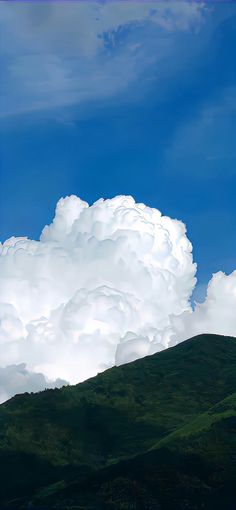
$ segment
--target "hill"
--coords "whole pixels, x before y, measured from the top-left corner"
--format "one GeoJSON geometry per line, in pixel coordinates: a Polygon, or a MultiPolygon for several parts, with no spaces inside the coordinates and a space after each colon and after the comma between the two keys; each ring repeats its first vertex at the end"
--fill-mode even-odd
{"type": "Polygon", "coordinates": [[[236,479],[236,339],[214,335],[201,335],[162,352],[120,367],[115,367],[79,385],[33,394],[18,395],[0,407],[0,461],[4,469],[1,477],[0,502],[18,508],[26,506],[32,498],[35,505],[64,508],[69,507],[102,509],[107,508],[157,508],[174,510],[185,508],[220,508],[226,510],[234,504],[234,486],[236,479]]]}

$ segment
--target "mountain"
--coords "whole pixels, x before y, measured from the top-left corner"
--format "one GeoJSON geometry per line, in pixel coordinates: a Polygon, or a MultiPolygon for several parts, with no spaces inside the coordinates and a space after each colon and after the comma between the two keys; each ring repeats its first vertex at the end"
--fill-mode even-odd
{"type": "Polygon", "coordinates": [[[185,509],[236,510],[236,379],[236,338],[213,335],[200,335],[169,349],[126,365],[112,368],[81,384],[34,394],[18,395],[0,406],[0,457],[1,475],[0,498],[1,508],[27,508],[31,500],[31,507],[87,509],[95,510],[142,509],[180,510],[185,509]]]}

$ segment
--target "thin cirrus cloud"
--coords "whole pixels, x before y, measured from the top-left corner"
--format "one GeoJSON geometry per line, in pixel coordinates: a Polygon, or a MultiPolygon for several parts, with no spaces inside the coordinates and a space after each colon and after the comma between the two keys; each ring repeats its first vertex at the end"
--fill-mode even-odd
{"type": "Polygon", "coordinates": [[[203,24],[206,10],[203,4],[185,2],[161,3],[85,4],[81,3],[64,5],[49,3],[36,4],[26,3],[21,5],[5,2],[2,6],[0,19],[2,38],[2,66],[4,73],[4,83],[1,88],[4,107],[1,112],[3,116],[29,112],[69,105],[100,98],[110,97],[126,88],[154,60],[158,60],[171,54],[176,43],[176,34],[191,30],[197,30],[203,24]],[[149,44],[151,39],[155,41],[155,49],[149,44]],[[168,34],[169,41],[166,45],[164,33],[168,34]],[[139,30],[139,38],[134,30],[139,30]],[[149,36],[155,32],[155,38],[149,36]],[[173,39],[169,36],[173,32],[173,39]]]}
{"type": "Polygon", "coordinates": [[[91,206],[74,195],[58,201],[53,223],[44,228],[39,241],[22,238],[11,238],[1,245],[0,268],[1,299],[0,310],[1,325],[0,334],[1,351],[0,392],[2,402],[19,391],[37,391],[46,387],[60,386],[66,382],[75,383],[86,379],[114,365],[119,365],[172,346],[194,334],[206,332],[236,335],[235,307],[236,303],[236,271],[227,276],[221,272],[214,274],[209,284],[205,301],[192,309],[190,299],[196,283],[196,266],[192,257],[192,246],[187,237],[185,225],[180,221],[164,216],[157,210],[135,202],[132,197],[120,196],[106,200],[100,199],[91,206]]]}
{"type": "Polygon", "coordinates": [[[215,179],[224,176],[226,173],[228,177],[235,175],[235,168],[236,154],[234,129],[236,118],[236,86],[228,86],[223,88],[213,99],[209,99],[208,103],[201,106],[200,110],[196,113],[195,117],[188,120],[178,129],[165,155],[165,163],[168,174],[175,172],[178,168],[178,175],[189,172],[193,159],[198,163],[198,173],[190,175],[193,179],[213,177],[215,179]]]}

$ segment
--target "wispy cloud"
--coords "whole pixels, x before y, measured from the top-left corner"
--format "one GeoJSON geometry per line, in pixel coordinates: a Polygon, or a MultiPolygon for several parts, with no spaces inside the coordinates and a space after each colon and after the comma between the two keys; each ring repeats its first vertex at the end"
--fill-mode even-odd
{"type": "Polygon", "coordinates": [[[150,62],[151,57],[148,34],[155,30],[156,51],[151,58],[157,60],[166,54],[167,46],[164,34],[169,34],[198,29],[204,21],[205,7],[198,3],[179,2],[169,3],[117,3],[113,4],[75,3],[64,4],[42,3],[25,3],[21,4],[4,2],[1,6],[1,31],[2,35],[1,64],[4,80],[1,87],[2,101],[2,115],[8,115],[77,103],[87,100],[112,96],[123,89],[136,78],[150,62]]]}
{"type": "Polygon", "coordinates": [[[180,126],[166,152],[165,164],[167,171],[172,172],[178,169],[178,175],[185,173],[191,172],[191,163],[194,157],[195,164],[199,159],[198,172],[191,173],[191,177],[198,179],[213,177],[213,178],[222,177],[227,170],[227,176],[235,172],[236,153],[235,140],[236,100],[236,87],[232,86],[228,86],[219,92],[216,97],[203,103],[200,108],[191,119],[188,119],[180,126]]]}

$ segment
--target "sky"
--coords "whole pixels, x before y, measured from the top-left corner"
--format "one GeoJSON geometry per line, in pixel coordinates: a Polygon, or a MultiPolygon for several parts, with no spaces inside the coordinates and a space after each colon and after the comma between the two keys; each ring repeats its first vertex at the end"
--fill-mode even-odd
{"type": "Polygon", "coordinates": [[[25,235],[37,239],[43,227],[52,218],[57,200],[62,196],[76,194],[91,203],[98,198],[126,194],[186,223],[189,235],[194,247],[194,259],[198,262],[198,282],[204,285],[214,271],[221,269],[229,273],[235,267],[235,226],[236,204],[235,199],[236,173],[235,169],[236,79],[235,53],[236,35],[236,3],[223,3],[193,4],[174,2],[167,6],[162,3],[114,3],[86,4],[67,2],[62,4],[46,2],[18,3],[1,3],[1,117],[0,121],[1,195],[1,241],[13,235],[25,235]]]}
{"type": "MultiPolygon", "coordinates": [[[[132,218],[133,207],[138,216],[144,214],[141,224],[152,214],[129,201],[106,201],[118,195],[131,195],[137,203],[141,202],[169,217],[183,222],[187,228],[187,235],[193,246],[193,261],[197,263],[197,283],[191,302],[204,300],[208,283],[214,273],[221,271],[228,274],[235,270],[236,182],[236,65],[235,58],[236,36],[236,2],[145,2],[99,2],[51,1],[0,2],[0,219],[0,242],[16,235],[38,240],[45,225],[52,223],[56,205],[60,198],[74,195],[91,205],[101,197],[106,200],[102,206],[96,206],[83,213],[87,219],[80,219],[81,202],[74,198],[60,203],[56,219],[56,232],[47,239],[49,254],[56,234],[60,250],[68,243],[75,250],[73,235],[84,236],[84,223],[89,232],[94,232],[93,214],[109,223],[110,214],[114,215],[114,228],[119,230],[118,211],[127,208],[128,218],[132,218]],[[61,226],[72,217],[78,222],[71,232],[64,232],[61,226]]],[[[167,234],[169,247],[160,266],[165,273],[167,267],[173,267],[178,235],[183,243],[183,258],[177,257],[180,268],[173,288],[181,289],[178,303],[173,304],[173,314],[186,309],[186,296],[192,293],[195,267],[192,263],[182,228],[168,223],[167,234]]],[[[225,303],[233,301],[235,276],[227,280],[220,272],[213,282],[211,303],[225,292],[225,303]]],[[[9,259],[9,267],[3,262],[4,285],[10,276],[5,291],[8,297],[13,279],[19,306],[22,291],[15,273],[22,270],[23,262],[17,259],[13,270],[9,259]]],[[[36,308],[30,317],[13,313],[10,326],[6,321],[4,328],[16,338],[21,327],[19,321],[35,320],[36,308]]],[[[130,261],[129,245],[133,238],[137,259],[142,256],[136,248],[137,231],[131,220],[122,227],[132,226],[127,253],[118,243],[117,250],[130,261]]],[[[22,249],[36,254],[36,268],[42,254],[39,244],[39,254],[32,240],[26,246],[22,240],[22,249]]],[[[68,279],[65,288],[58,290],[62,304],[68,297],[71,283],[68,279]]],[[[86,284],[87,299],[107,300],[97,289],[92,299],[86,284]]],[[[50,378],[67,380],[67,374],[59,370],[50,378]]],[[[57,279],[52,268],[46,276],[57,287],[57,279]]],[[[33,388],[43,385],[39,375],[31,380],[33,388]]],[[[9,360],[25,363],[23,354],[15,358],[10,351],[9,360]]],[[[158,233],[161,228],[154,212],[152,222],[158,233]]],[[[0,376],[12,382],[12,368],[9,373],[0,376]]],[[[117,290],[124,293],[124,307],[129,304],[123,287],[117,290]]],[[[48,291],[50,314],[54,297],[48,291]]],[[[90,253],[84,239],[84,258],[90,253]]],[[[196,313],[198,324],[202,321],[201,311],[196,313]]],[[[41,364],[42,373],[48,374],[46,365],[41,364]]],[[[116,236],[109,229],[103,240],[107,242],[106,235],[116,236]]],[[[133,278],[137,300],[140,295],[133,278]]],[[[22,364],[20,375],[28,373],[22,364]]],[[[4,390],[2,400],[9,393],[10,389],[4,390]]],[[[55,255],[55,268],[61,266],[55,255]]],[[[186,318],[190,332],[195,330],[186,318]]],[[[161,258],[158,248],[153,257],[161,258]]],[[[161,286],[153,298],[155,303],[161,286]]],[[[146,238],[151,234],[147,225],[146,238]]],[[[71,264],[72,252],[68,256],[71,264]]],[[[50,265],[46,257],[44,264],[50,265]]]]}

